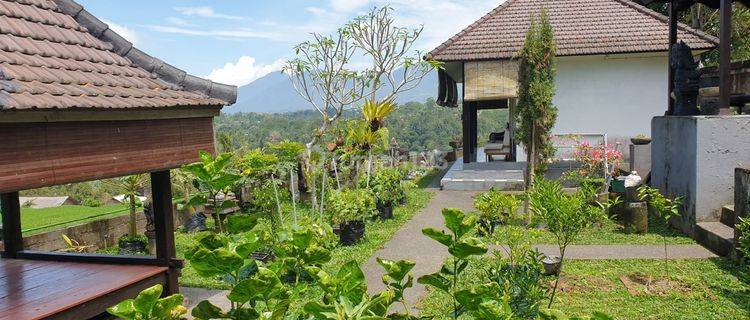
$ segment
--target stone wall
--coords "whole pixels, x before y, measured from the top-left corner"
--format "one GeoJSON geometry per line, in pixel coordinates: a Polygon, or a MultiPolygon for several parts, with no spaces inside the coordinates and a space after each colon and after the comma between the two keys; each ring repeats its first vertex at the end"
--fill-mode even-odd
{"type": "Polygon", "coordinates": [[[684,198],[684,210],[681,226],[684,231],[691,234],[696,222],[711,221],[718,221],[722,206],[734,203],[734,172],[737,167],[750,166],[750,116],[686,116],[654,117],[652,121],[652,184],[668,196],[680,196],[684,198]]]}

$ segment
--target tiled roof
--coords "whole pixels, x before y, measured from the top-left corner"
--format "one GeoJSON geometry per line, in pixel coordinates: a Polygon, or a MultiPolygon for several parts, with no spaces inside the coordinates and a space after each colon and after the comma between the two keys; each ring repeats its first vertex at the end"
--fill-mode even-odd
{"type": "MultiPolygon", "coordinates": [[[[499,59],[511,58],[522,48],[532,18],[539,16],[542,6],[547,10],[550,22],[554,29],[558,50],[558,55],[563,56],[668,51],[668,18],[629,0],[508,0],[427,54],[426,58],[444,61],[499,59]]],[[[713,49],[719,41],[714,37],[680,24],[678,30],[678,38],[694,49],[713,49]]]]}
{"type": "Polygon", "coordinates": [[[139,50],[72,0],[0,0],[0,110],[13,109],[115,108],[144,108],[190,106],[220,106],[234,103],[236,99],[236,87],[216,83],[190,75],[139,50]]]}

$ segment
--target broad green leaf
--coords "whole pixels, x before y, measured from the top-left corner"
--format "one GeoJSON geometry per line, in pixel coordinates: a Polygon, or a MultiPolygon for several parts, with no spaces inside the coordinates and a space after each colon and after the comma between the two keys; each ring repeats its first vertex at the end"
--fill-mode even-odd
{"type": "Polygon", "coordinates": [[[136,311],[145,315],[149,315],[162,294],[163,288],[161,284],[157,284],[142,291],[138,294],[134,300],[133,305],[136,311]]]}
{"type": "Polygon", "coordinates": [[[225,248],[228,246],[229,240],[226,236],[222,234],[218,234],[210,232],[206,232],[199,234],[196,238],[200,245],[209,250],[213,250],[221,248],[225,248]]]}
{"type": "MultiPolygon", "coordinates": [[[[258,215],[240,214],[235,214],[227,216],[226,225],[227,231],[232,234],[236,234],[244,232],[250,231],[256,227],[258,220],[258,215]]],[[[234,205],[234,203],[231,204],[234,205]]]]}
{"type": "Polygon", "coordinates": [[[449,253],[455,257],[459,259],[463,259],[470,256],[475,255],[484,255],[488,251],[487,247],[476,239],[471,238],[460,241],[456,243],[448,249],[449,253]]]}
{"type": "Polygon", "coordinates": [[[453,243],[453,239],[450,235],[446,234],[442,231],[437,230],[432,228],[427,228],[422,230],[422,233],[427,236],[433,239],[446,246],[451,246],[453,243]]]}
{"type": "Polygon", "coordinates": [[[124,319],[128,320],[135,319],[136,315],[136,310],[134,306],[134,299],[128,299],[121,302],[114,306],[107,309],[107,312],[114,316],[124,319]]]}
{"type": "Polygon", "coordinates": [[[367,292],[367,288],[364,274],[356,261],[350,261],[341,267],[336,277],[339,282],[339,295],[344,297],[356,304],[360,303],[363,295],[367,292]]]}
{"type": "Polygon", "coordinates": [[[491,300],[479,304],[477,310],[475,318],[478,320],[510,320],[514,318],[514,313],[510,306],[506,303],[501,303],[495,300],[491,300]]]}
{"type": "Polygon", "coordinates": [[[462,231],[463,229],[461,224],[465,218],[465,214],[459,209],[453,208],[445,208],[441,211],[444,218],[446,227],[450,230],[455,234],[458,239],[463,235],[462,231]]]}
{"type": "Polygon", "coordinates": [[[277,275],[269,269],[265,268],[258,268],[258,272],[251,278],[240,281],[226,297],[231,301],[242,303],[248,302],[256,297],[261,297],[265,300],[276,295],[283,287],[277,275]]]}
{"type": "Polygon", "coordinates": [[[205,277],[234,273],[244,265],[244,259],[238,255],[226,249],[221,248],[212,251],[201,249],[195,252],[190,259],[191,264],[198,274],[205,277]]]}
{"type": "Polygon", "coordinates": [[[320,265],[327,262],[331,260],[331,255],[330,250],[315,245],[307,249],[303,252],[302,257],[306,264],[311,265],[320,265]]]}
{"type": "Polygon", "coordinates": [[[547,320],[569,320],[569,317],[565,315],[562,311],[554,309],[540,309],[539,313],[540,319],[547,320]]]}
{"type": "Polygon", "coordinates": [[[184,297],[179,294],[173,294],[173,295],[160,299],[156,303],[151,314],[153,318],[162,319],[168,319],[176,315],[173,313],[180,313],[181,316],[183,311],[186,313],[188,311],[184,308],[181,308],[184,301],[184,297]]]}
{"type": "Polygon", "coordinates": [[[407,260],[394,261],[380,258],[376,258],[377,263],[381,265],[385,269],[386,273],[383,278],[385,282],[387,275],[391,281],[399,282],[400,283],[404,278],[412,269],[415,265],[415,262],[407,260]]]}
{"type": "Polygon", "coordinates": [[[210,302],[208,300],[204,300],[194,307],[191,313],[191,315],[197,319],[203,320],[227,318],[227,314],[222,311],[219,307],[214,305],[210,302]]]}
{"type": "Polygon", "coordinates": [[[445,292],[450,292],[451,281],[438,273],[433,273],[435,274],[430,274],[419,277],[417,280],[418,283],[428,285],[436,288],[445,292]]]}

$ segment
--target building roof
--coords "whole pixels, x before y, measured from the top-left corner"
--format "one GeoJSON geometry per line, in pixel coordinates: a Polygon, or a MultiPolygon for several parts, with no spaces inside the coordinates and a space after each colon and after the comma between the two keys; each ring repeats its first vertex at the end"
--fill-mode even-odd
{"type": "MultiPolygon", "coordinates": [[[[426,58],[444,61],[456,61],[502,59],[512,58],[522,47],[532,19],[539,16],[542,6],[547,10],[550,22],[555,32],[559,56],[668,51],[669,18],[628,0],[508,0],[427,54],[426,58]]],[[[718,42],[716,38],[682,24],[678,28],[678,38],[694,49],[703,50],[715,48],[718,42]]]]}
{"type": "Polygon", "coordinates": [[[183,71],[139,50],[78,4],[72,0],[0,0],[0,110],[91,108],[147,108],[187,106],[209,106],[218,107],[236,102],[237,87],[217,83],[190,75],[183,71]]]}
{"type": "Polygon", "coordinates": [[[19,201],[22,206],[28,206],[35,209],[59,207],[66,204],[71,198],[67,196],[62,196],[58,197],[19,197],[19,201]]]}

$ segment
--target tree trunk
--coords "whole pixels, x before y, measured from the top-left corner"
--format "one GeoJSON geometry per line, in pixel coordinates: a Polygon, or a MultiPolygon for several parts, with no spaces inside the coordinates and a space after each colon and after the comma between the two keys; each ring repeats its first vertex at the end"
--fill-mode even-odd
{"type": "Polygon", "coordinates": [[[135,195],[131,194],[130,196],[129,194],[130,217],[129,222],[129,236],[132,238],[136,237],[138,232],[137,230],[136,209],[135,195]]]}

